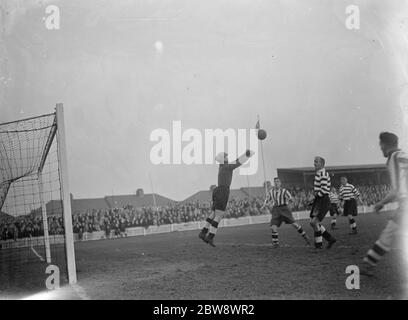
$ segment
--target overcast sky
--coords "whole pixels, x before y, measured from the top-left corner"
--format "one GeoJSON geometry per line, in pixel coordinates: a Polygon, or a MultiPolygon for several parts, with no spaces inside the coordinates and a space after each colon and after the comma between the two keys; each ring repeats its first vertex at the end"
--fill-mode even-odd
{"type": "MultiPolygon", "coordinates": [[[[328,165],[380,163],[384,161],[378,148],[378,132],[388,130],[403,136],[404,107],[408,112],[408,4],[403,0],[381,0],[353,1],[360,9],[360,30],[348,30],[345,26],[345,9],[350,1],[306,0],[142,0],[138,1],[122,0],[17,1],[3,0],[1,4],[0,63],[0,122],[51,112],[56,102],[64,102],[66,118],[69,170],[71,190],[76,198],[133,193],[139,187],[150,193],[149,172],[155,192],[179,200],[216,183],[217,169],[216,165],[153,165],[148,155],[154,143],[148,139],[152,130],[159,128],[171,129],[172,120],[182,120],[183,129],[253,128],[258,113],[269,137],[264,142],[267,177],[274,177],[277,167],[311,166],[316,153],[326,157],[328,165]],[[59,5],[61,17],[61,29],[51,31],[44,28],[45,7],[50,3],[59,5]]],[[[246,186],[248,182],[244,176],[234,175],[232,188],[246,186]]],[[[260,185],[263,179],[260,171],[249,179],[250,185],[260,185]]]]}

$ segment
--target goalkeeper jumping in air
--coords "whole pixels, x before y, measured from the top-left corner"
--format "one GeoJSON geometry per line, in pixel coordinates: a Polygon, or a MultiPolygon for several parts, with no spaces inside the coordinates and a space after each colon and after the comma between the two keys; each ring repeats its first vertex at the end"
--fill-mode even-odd
{"type": "Polygon", "coordinates": [[[214,247],[215,247],[214,238],[217,232],[218,226],[225,213],[228,202],[230,190],[230,186],[232,181],[233,170],[245,163],[255,152],[248,150],[232,163],[228,162],[228,153],[221,153],[217,155],[216,160],[219,164],[218,179],[218,186],[213,190],[212,197],[212,214],[207,218],[205,226],[198,235],[200,239],[214,247]]]}

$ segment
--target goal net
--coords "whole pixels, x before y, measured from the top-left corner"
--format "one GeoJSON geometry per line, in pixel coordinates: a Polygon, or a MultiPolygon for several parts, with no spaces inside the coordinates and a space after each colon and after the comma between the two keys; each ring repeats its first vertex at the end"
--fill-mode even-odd
{"type": "Polygon", "coordinates": [[[0,300],[3,294],[15,294],[33,292],[46,289],[46,278],[51,275],[46,273],[47,265],[58,266],[60,286],[68,282],[75,282],[75,263],[73,250],[72,227],[69,192],[64,170],[66,170],[65,145],[62,106],[57,104],[56,113],[0,124],[0,300]]]}

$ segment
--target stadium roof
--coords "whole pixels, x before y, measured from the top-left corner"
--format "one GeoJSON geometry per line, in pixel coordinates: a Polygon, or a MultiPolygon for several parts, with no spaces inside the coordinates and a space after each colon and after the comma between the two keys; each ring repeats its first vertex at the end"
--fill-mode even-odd
{"type": "MultiPolygon", "coordinates": [[[[329,171],[352,171],[371,170],[386,169],[386,165],[384,164],[364,164],[362,165],[348,165],[330,166],[326,166],[326,170],[329,171]]],[[[303,172],[313,172],[315,171],[314,167],[299,167],[295,168],[279,168],[276,170],[282,171],[303,172]]]]}
{"type": "Polygon", "coordinates": [[[75,212],[77,211],[82,212],[88,210],[96,209],[97,210],[101,210],[105,209],[109,207],[109,205],[105,198],[88,198],[90,199],[84,198],[86,199],[71,199],[71,203],[72,211],[75,212]]]}
{"type": "Polygon", "coordinates": [[[121,195],[107,196],[103,199],[105,199],[109,207],[123,207],[130,204],[135,207],[154,206],[155,202],[157,206],[164,206],[175,202],[175,201],[166,197],[156,194],[149,194],[138,195],[134,194],[132,195],[121,195]]]}
{"type": "Polygon", "coordinates": [[[248,195],[241,189],[231,189],[230,192],[230,199],[236,199],[238,200],[243,199],[248,197],[248,195]]]}
{"type": "MultiPolygon", "coordinates": [[[[118,208],[123,207],[127,205],[131,205],[135,207],[154,206],[153,194],[144,194],[140,195],[132,194],[130,195],[121,195],[107,196],[100,198],[86,198],[76,199],[71,196],[71,207],[73,213],[80,212],[84,212],[88,210],[103,210],[111,208],[118,208]]],[[[55,214],[59,214],[60,207],[61,205],[59,200],[52,200],[47,203],[47,212],[54,212],[55,214]]],[[[155,198],[157,206],[163,206],[175,202],[175,201],[160,195],[155,194],[155,198]]]]}
{"type": "Polygon", "coordinates": [[[253,197],[264,197],[265,195],[265,187],[261,186],[257,187],[245,187],[240,189],[248,196],[253,197]]]}
{"type": "MultiPolygon", "coordinates": [[[[230,199],[234,199],[241,200],[249,197],[258,197],[263,196],[265,195],[265,191],[264,187],[244,187],[246,188],[235,189],[231,189],[230,192],[230,199]]],[[[212,200],[212,191],[208,190],[201,190],[203,191],[199,191],[191,196],[182,201],[183,202],[192,202],[196,201],[203,202],[208,202],[212,200]]]]}
{"type": "Polygon", "coordinates": [[[191,196],[182,201],[185,202],[192,202],[196,201],[203,202],[211,201],[211,191],[209,190],[203,190],[197,192],[191,196]]]}

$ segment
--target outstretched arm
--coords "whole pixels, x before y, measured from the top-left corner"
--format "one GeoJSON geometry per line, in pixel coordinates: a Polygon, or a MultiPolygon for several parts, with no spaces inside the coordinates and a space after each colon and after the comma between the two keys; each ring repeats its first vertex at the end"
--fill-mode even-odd
{"type": "Polygon", "coordinates": [[[287,190],[286,189],[285,196],[285,197],[287,200],[288,205],[290,209],[293,209],[294,203],[293,198],[289,191],[287,190]]]}
{"type": "Polygon", "coordinates": [[[374,209],[377,213],[387,204],[396,200],[398,196],[398,194],[396,190],[392,189],[383,199],[376,204],[375,203],[374,209]]]}
{"type": "Polygon", "coordinates": [[[269,192],[268,193],[261,207],[261,209],[265,208],[265,207],[267,204],[268,203],[271,201],[271,196],[269,192]]]}
{"type": "Polygon", "coordinates": [[[223,165],[225,165],[232,170],[236,169],[237,168],[249,160],[250,157],[254,155],[254,152],[248,149],[244,154],[239,157],[234,161],[226,164],[223,165]]]}

